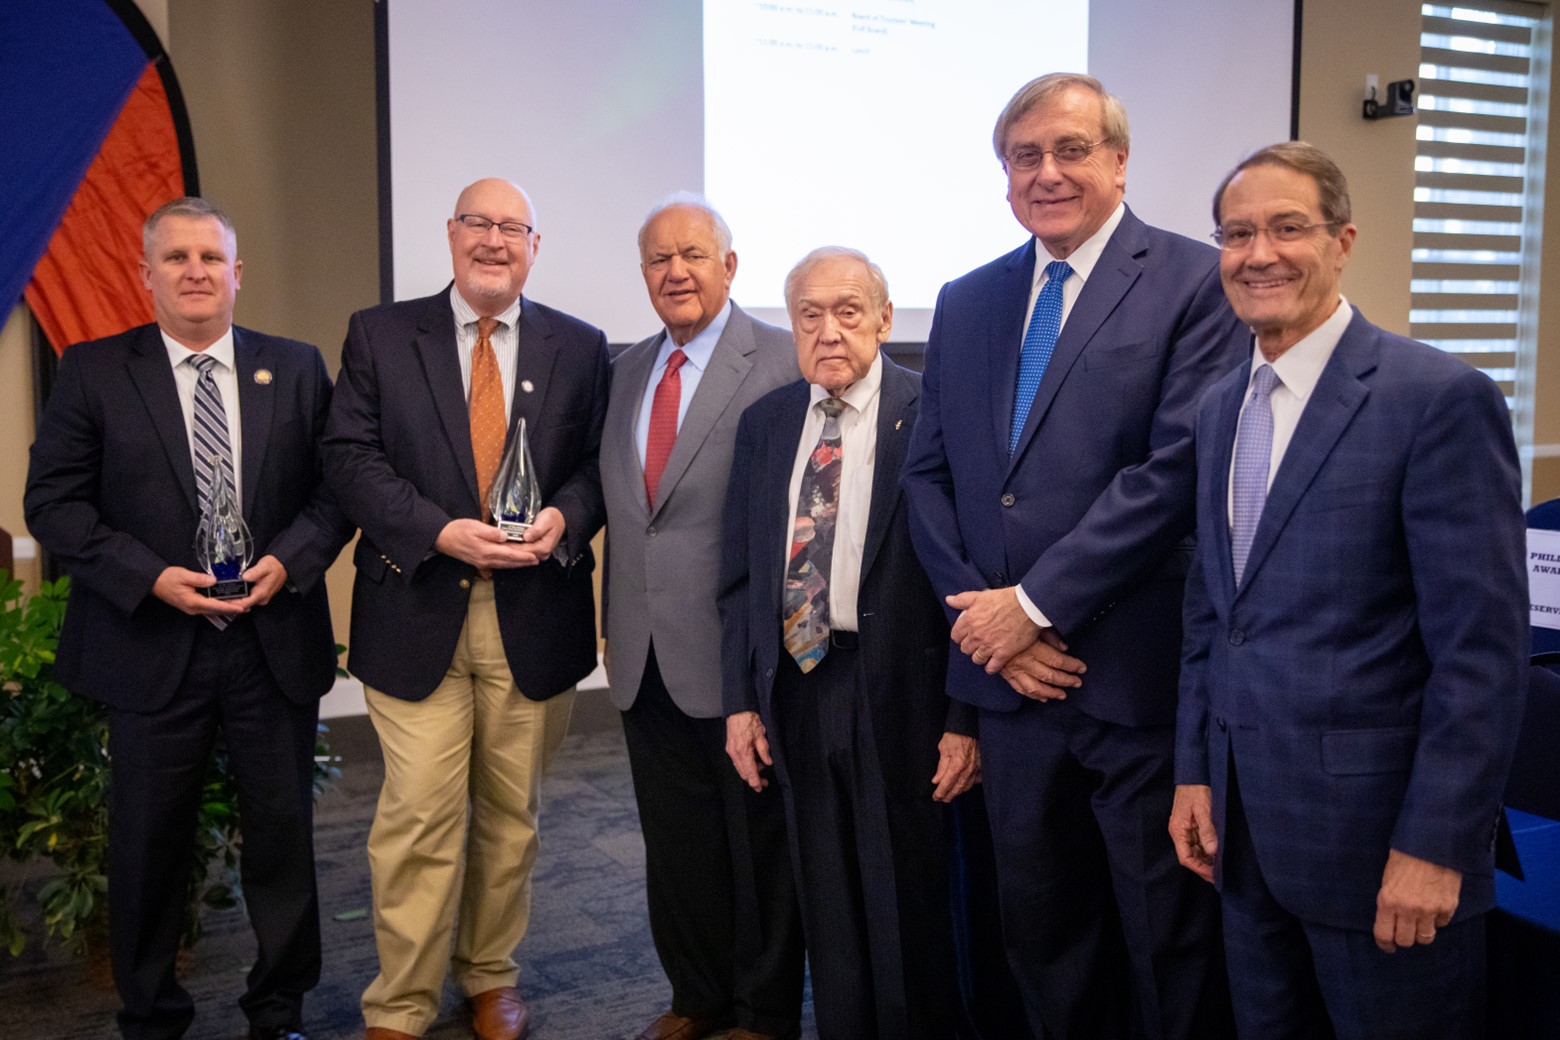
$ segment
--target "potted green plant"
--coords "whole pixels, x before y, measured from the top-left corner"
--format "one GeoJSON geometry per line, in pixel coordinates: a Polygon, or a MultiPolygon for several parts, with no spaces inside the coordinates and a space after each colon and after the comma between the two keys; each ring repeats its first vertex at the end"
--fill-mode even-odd
{"type": "MultiPolygon", "coordinates": [[[[93,936],[105,933],[108,889],[106,877],[109,753],[106,714],[102,706],[71,694],[52,678],[55,651],[68,595],[68,578],[43,583],[35,594],[24,597],[21,583],[0,569],[0,849],[17,865],[7,871],[0,862],[0,946],[17,956],[32,938],[17,911],[29,864],[46,860],[53,872],[36,891],[44,935],[78,954],[86,952],[93,936]]],[[[241,897],[238,881],[238,800],[224,750],[219,746],[213,760],[198,814],[184,942],[188,949],[201,937],[203,908],[234,906],[241,897]]],[[[316,793],[340,773],[329,750],[325,726],[320,726],[316,750],[316,793]]]]}

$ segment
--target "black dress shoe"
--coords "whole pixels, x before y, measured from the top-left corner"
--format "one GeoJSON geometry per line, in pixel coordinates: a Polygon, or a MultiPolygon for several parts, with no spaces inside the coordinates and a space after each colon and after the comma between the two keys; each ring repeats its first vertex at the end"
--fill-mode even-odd
{"type": "Polygon", "coordinates": [[[249,1033],[249,1040],[308,1040],[306,1034],[296,1027],[280,1025],[272,1026],[251,1026],[249,1033]]]}

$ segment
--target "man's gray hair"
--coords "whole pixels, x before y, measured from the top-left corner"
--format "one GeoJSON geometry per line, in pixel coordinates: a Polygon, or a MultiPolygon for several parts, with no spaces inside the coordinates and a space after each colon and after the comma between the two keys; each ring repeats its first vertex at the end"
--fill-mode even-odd
{"type": "Polygon", "coordinates": [[[146,218],[142,228],[143,254],[149,256],[155,228],[162,219],[169,216],[176,216],[197,219],[208,217],[216,218],[236,242],[236,231],[230,218],[217,206],[204,198],[196,197],[181,197],[166,202],[146,218]]]}
{"type": "Polygon", "coordinates": [[[829,245],[816,248],[803,257],[791,270],[786,277],[784,288],[787,311],[792,310],[796,303],[796,295],[801,281],[812,268],[825,261],[833,259],[855,259],[868,269],[872,298],[871,303],[876,307],[886,306],[890,300],[888,285],[882,270],[861,251],[837,245],[829,245]]]}
{"type": "Polygon", "coordinates": [[[1120,100],[1106,91],[1098,79],[1084,74],[1060,72],[1045,75],[1032,80],[1016,92],[999,115],[993,131],[993,148],[1005,167],[1007,139],[1016,124],[1037,107],[1069,89],[1082,88],[1095,94],[1101,99],[1103,143],[1121,151],[1127,151],[1131,143],[1126,111],[1120,100]]]}
{"type": "Polygon", "coordinates": [[[714,229],[718,249],[722,259],[731,251],[732,235],[729,227],[724,219],[703,194],[689,191],[678,191],[668,196],[653,207],[646,216],[640,227],[637,238],[640,253],[643,253],[649,225],[663,211],[674,208],[687,208],[699,210],[708,216],[714,229]]]}
{"type": "Polygon", "coordinates": [[[1316,146],[1303,141],[1286,141],[1267,146],[1251,153],[1226,174],[1215,191],[1212,203],[1213,220],[1216,227],[1222,223],[1222,198],[1229,185],[1240,172],[1256,166],[1275,166],[1288,169],[1311,177],[1317,185],[1321,215],[1336,235],[1338,226],[1350,223],[1352,210],[1347,181],[1342,171],[1328,155],[1316,146]]]}

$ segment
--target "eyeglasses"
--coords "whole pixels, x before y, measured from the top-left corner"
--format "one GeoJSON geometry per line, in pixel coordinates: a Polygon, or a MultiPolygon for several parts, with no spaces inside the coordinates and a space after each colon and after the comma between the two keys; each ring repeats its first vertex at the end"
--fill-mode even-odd
{"type": "Polygon", "coordinates": [[[1229,224],[1215,229],[1210,236],[1221,249],[1229,251],[1239,251],[1253,246],[1257,237],[1265,233],[1273,243],[1295,243],[1307,238],[1317,228],[1334,228],[1339,223],[1330,221],[1304,225],[1291,221],[1286,221],[1267,227],[1259,227],[1243,222],[1229,224]]]}
{"type": "Polygon", "coordinates": [[[467,230],[478,236],[485,235],[489,229],[496,226],[504,237],[511,239],[519,239],[531,234],[535,230],[532,226],[516,221],[494,221],[476,214],[459,214],[454,218],[467,230]]]}
{"type": "Polygon", "coordinates": [[[1073,141],[1066,141],[1051,149],[1021,148],[1009,154],[1006,160],[1008,166],[1012,169],[1024,171],[1034,170],[1042,164],[1047,153],[1052,155],[1057,163],[1063,165],[1074,165],[1084,161],[1105,142],[1073,141]]]}

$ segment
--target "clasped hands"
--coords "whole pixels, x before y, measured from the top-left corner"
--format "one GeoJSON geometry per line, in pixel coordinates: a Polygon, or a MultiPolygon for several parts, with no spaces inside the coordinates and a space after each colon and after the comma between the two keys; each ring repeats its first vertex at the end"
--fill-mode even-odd
{"type": "Polygon", "coordinates": [[[1086,667],[1083,661],[1066,654],[1067,646],[1053,628],[1040,628],[1025,612],[1013,587],[962,592],[946,598],[947,605],[960,612],[950,634],[959,649],[990,674],[1000,674],[1016,692],[1038,701],[1066,699],[1068,690],[1080,687],[1086,667]]]}
{"type": "Polygon", "coordinates": [[[440,532],[434,544],[436,551],[476,566],[483,577],[490,577],[493,570],[535,566],[550,557],[566,529],[566,520],[556,507],[542,508],[520,542],[509,541],[506,535],[495,526],[475,519],[463,518],[450,521],[440,532]]]}
{"type": "Polygon", "coordinates": [[[201,591],[216,584],[216,578],[210,574],[175,566],[167,566],[155,580],[152,595],[185,614],[233,617],[249,612],[253,608],[267,604],[284,585],[287,579],[286,567],[273,555],[264,555],[243,573],[242,578],[252,586],[245,597],[228,600],[212,598],[201,591]]]}

